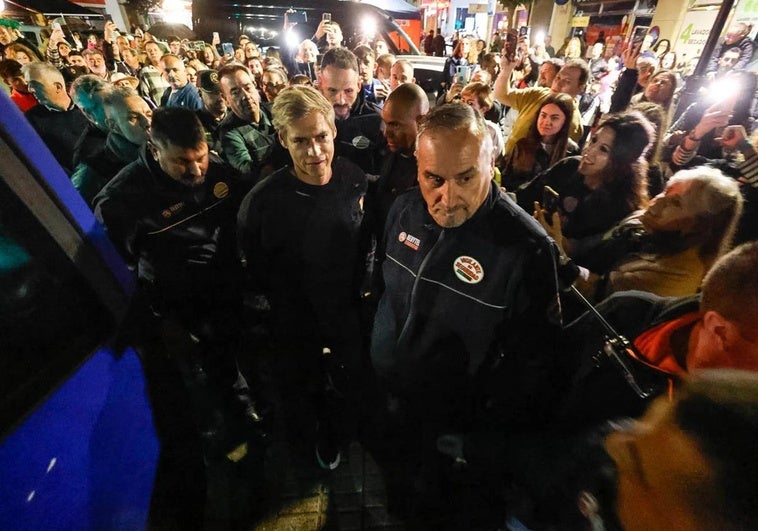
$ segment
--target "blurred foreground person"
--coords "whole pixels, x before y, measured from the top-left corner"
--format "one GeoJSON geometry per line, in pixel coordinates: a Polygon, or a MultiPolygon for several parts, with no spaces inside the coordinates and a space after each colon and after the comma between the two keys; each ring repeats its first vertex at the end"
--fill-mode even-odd
{"type": "MultiPolygon", "coordinates": [[[[620,429],[625,424],[614,420],[623,417],[639,418],[653,402],[652,411],[656,411],[673,397],[676,402],[682,395],[677,386],[693,374],[696,378],[703,370],[730,369],[758,373],[758,298],[758,243],[742,245],[719,259],[704,280],[701,297],[664,298],[636,290],[615,294],[596,307],[609,323],[630,342],[626,344],[606,339],[606,331],[591,312],[567,326],[560,360],[576,365],[565,369],[570,390],[556,402],[555,420],[546,431],[508,435],[489,448],[473,440],[463,446],[462,455],[469,467],[476,470],[498,468],[512,480],[510,515],[531,529],[588,529],[586,519],[602,520],[606,529],[613,529],[615,490],[613,464],[601,449],[601,438],[611,429],[620,429]]],[[[619,516],[626,529],[754,529],[755,472],[751,470],[745,475],[730,471],[728,475],[749,478],[753,491],[744,490],[736,499],[751,500],[752,505],[731,510],[733,519],[744,518],[753,525],[731,526],[704,518],[704,527],[682,524],[681,515],[648,512],[662,510],[671,499],[701,492],[690,488],[699,481],[719,477],[707,473],[692,484],[685,470],[667,476],[685,481],[672,490],[659,490],[663,477],[646,468],[669,463],[674,468],[693,465],[646,447],[644,453],[628,452],[618,444],[612,449],[608,446],[619,468],[621,490],[619,494],[619,516]],[[639,481],[635,488],[648,489],[646,496],[631,503],[623,486],[628,480],[639,481]],[[640,461],[631,470],[629,459],[640,461]]],[[[702,447],[706,454],[718,448],[729,454],[735,427],[726,413],[723,419],[710,419],[720,438],[714,448],[702,447]]],[[[632,433],[644,439],[651,417],[649,413],[632,433]]]]}
{"type": "Polygon", "coordinates": [[[739,371],[718,370],[700,372],[675,391],[673,402],[662,397],[650,407],[643,418],[626,429],[617,431],[608,436],[605,445],[618,470],[616,512],[621,524],[626,531],[646,531],[660,529],[713,530],[738,531],[758,528],[758,462],[755,451],[755,442],[758,438],[758,374],[739,371]]]}
{"type": "Polygon", "coordinates": [[[620,416],[638,416],[651,397],[668,390],[668,382],[694,370],[706,368],[731,368],[758,371],[758,277],[754,274],[758,266],[758,242],[741,245],[720,258],[705,277],[700,295],[684,298],[664,298],[640,291],[622,292],[615,294],[599,305],[598,309],[611,324],[632,343],[634,351],[628,360],[632,369],[632,379],[637,378],[647,397],[643,397],[631,386],[623,384],[624,373],[608,358],[595,356],[604,347],[602,330],[592,314],[585,314],[567,327],[567,340],[581,345],[575,354],[578,365],[571,391],[562,404],[562,417],[574,423],[585,424],[620,416]],[[604,396],[603,401],[597,401],[596,396],[604,396]]]}

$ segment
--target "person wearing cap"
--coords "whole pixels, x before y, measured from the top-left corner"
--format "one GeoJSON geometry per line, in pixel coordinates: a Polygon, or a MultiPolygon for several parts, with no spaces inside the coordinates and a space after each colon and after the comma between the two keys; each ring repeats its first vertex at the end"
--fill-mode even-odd
{"type": "Polygon", "coordinates": [[[198,73],[199,92],[203,103],[203,107],[195,112],[202,123],[206,133],[206,140],[211,150],[221,154],[221,146],[218,132],[219,126],[227,114],[228,107],[221,93],[218,74],[217,70],[203,70],[198,73]]]}
{"type": "Polygon", "coordinates": [[[135,77],[121,72],[117,72],[112,75],[111,81],[113,85],[118,86],[125,87],[129,87],[135,90],[139,87],[139,80],[135,77]]]}

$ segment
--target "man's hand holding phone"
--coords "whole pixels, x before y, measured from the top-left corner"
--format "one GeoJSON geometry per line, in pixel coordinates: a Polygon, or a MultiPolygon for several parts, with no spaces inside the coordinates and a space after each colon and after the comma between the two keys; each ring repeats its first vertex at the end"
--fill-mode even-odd
{"type": "Polygon", "coordinates": [[[111,20],[105,22],[103,36],[104,40],[109,43],[113,44],[115,39],[119,34],[115,23],[111,20]]]}
{"type": "Polygon", "coordinates": [[[50,44],[57,45],[57,43],[61,42],[65,40],[65,35],[61,27],[60,23],[54,21],[51,25],[52,30],[50,37],[50,44]]]}
{"type": "Polygon", "coordinates": [[[636,69],[637,61],[640,55],[641,48],[641,44],[637,46],[628,45],[621,55],[621,59],[622,67],[632,69],[636,69]]]}
{"type": "Polygon", "coordinates": [[[331,13],[322,13],[322,19],[319,24],[316,31],[315,36],[318,39],[320,39],[326,35],[326,33],[331,32],[331,27],[330,29],[331,21],[331,13]]]}

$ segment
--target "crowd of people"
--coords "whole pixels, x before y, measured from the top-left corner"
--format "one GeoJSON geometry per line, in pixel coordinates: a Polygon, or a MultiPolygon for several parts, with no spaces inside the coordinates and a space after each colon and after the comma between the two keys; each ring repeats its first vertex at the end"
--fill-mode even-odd
{"type": "MultiPolygon", "coordinates": [[[[754,529],[758,527],[755,444],[758,427],[758,305],[757,141],[752,133],[755,74],[745,70],[749,28],[735,25],[714,57],[717,76],[728,81],[673,118],[673,103],[682,79],[669,55],[631,46],[619,53],[571,37],[557,53],[548,39],[533,46],[523,37],[512,51],[498,34],[487,51],[486,42],[455,38],[435,95],[415,84],[413,64],[393,56],[382,39],[366,40],[349,51],[337,21],[322,20],[313,36],[293,49],[263,48],[242,34],[231,51],[216,36],[209,44],[169,37],[163,42],[140,28],[124,35],[109,21],[100,40],[53,30],[43,51],[21,37],[9,22],[0,25],[0,74],[17,106],[60,164],[140,282],[133,312],[163,451],[151,518],[189,528],[201,523],[211,476],[235,466],[260,475],[272,429],[284,428],[287,440],[327,471],[339,467],[347,442],[359,440],[384,471],[389,509],[412,529],[654,529],[754,529]],[[586,306],[589,301],[624,337],[609,340],[586,306]],[[637,423],[607,423],[619,417],[638,418],[637,423]],[[261,362],[240,365],[242,356],[261,362]]],[[[425,54],[447,56],[445,39],[437,29],[423,39],[425,54]]]]}

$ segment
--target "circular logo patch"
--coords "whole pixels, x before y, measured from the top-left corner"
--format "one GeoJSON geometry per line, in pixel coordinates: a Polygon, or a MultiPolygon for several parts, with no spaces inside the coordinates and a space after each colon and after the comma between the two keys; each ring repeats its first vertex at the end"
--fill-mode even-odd
{"type": "Polygon", "coordinates": [[[568,213],[573,212],[577,207],[580,201],[575,197],[569,196],[564,198],[562,202],[562,206],[564,210],[568,213]]]}
{"type": "Polygon", "coordinates": [[[399,242],[403,242],[405,241],[407,237],[407,233],[405,232],[401,232],[398,236],[398,240],[399,242]]]}
{"type": "Polygon", "coordinates": [[[480,263],[474,258],[466,256],[460,256],[454,260],[453,269],[456,276],[463,281],[470,284],[475,284],[480,282],[484,276],[484,272],[480,263]]]}
{"type": "Polygon", "coordinates": [[[212,72],[209,76],[211,83],[215,84],[219,84],[219,81],[217,72],[212,72]]]}
{"type": "Polygon", "coordinates": [[[229,194],[229,188],[227,184],[223,182],[219,182],[214,185],[213,189],[213,193],[215,197],[221,199],[227,197],[229,194]]]}
{"type": "Polygon", "coordinates": [[[361,135],[353,138],[351,144],[357,149],[361,150],[366,149],[370,147],[370,140],[366,137],[361,135]]]}

